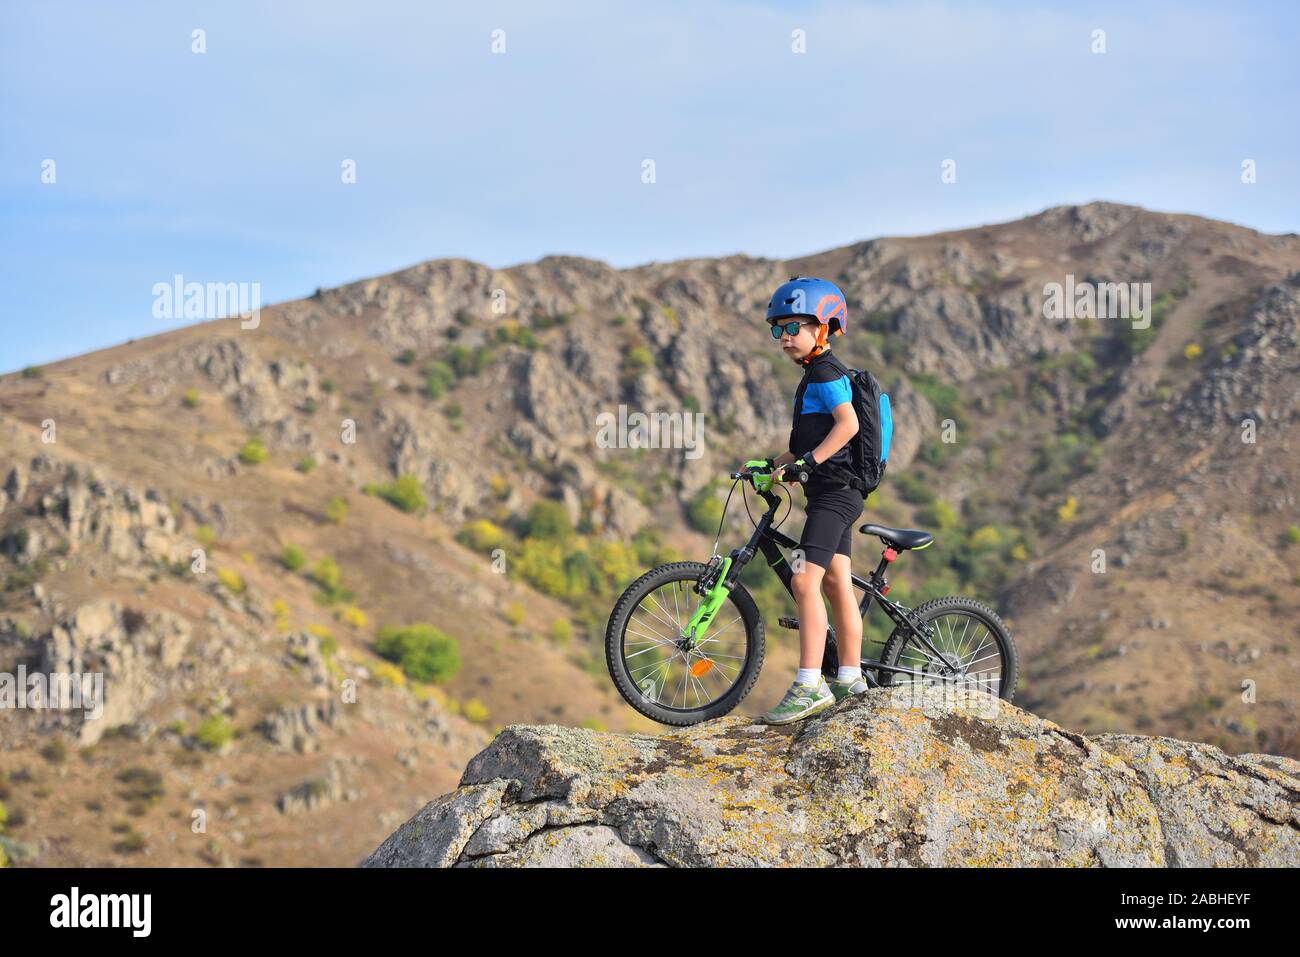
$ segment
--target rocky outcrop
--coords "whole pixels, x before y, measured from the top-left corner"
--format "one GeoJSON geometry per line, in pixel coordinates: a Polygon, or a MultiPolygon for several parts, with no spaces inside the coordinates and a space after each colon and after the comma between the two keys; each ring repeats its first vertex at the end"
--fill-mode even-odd
{"type": "Polygon", "coordinates": [[[282,750],[291,750],[300,753],[311,753],[319,750],[321,727],[333,727],[342,717],[337,701],[330,699],[325,701],[280,707],[267,716],[261,724],[261,729],[266,738],[282,750]]]}
{"type": "Polygon", "coordinates": [[[359,793],[354,789],[348,789],[344,784],[343,761],[331,760],[327,763],[323,776],[310,779],[281,795],[277,802],[277,808],[283,815],[295,815],[313,812],[327,805],[343,800],[355,800],[359,793]]]}
{"type": "MultiPolygon", "coordinates": [[[[31,709],[14,712],[15,718],[26,718],[31,731],[47,732],[55,729],[71,733],[82,746],[95,743],[107,729],[127,724],[143,712],[167,686],[169,677],[182,664],[194,635],[190,622],[164,609],[152,609],[140,614],[111,599],[100,599],[83,604],[61,618],[50,630],[24,642],[32,659],[27,674],[38,677],[52,706],[36,708],[37,701],[28,702],[31,709]],[[62,689],[63,703],[52,701],[56,686],[62,689]]],[[[0,635],[0,644],[17,644],[15,636],[0,635]]]]}
{"type": "Polygon", "coordinates": [[[1141,212],[1137,207],[1109,202],[1094,202],[1082,205],[1069,205],[1049,208],[1034,218],[1045,228],[1069,237],[1077,242],[1092,243],[1109,237],[1137,218],[1141,212]]]}
{"type": "Polygon", "coordinates": [[[11,530],[3,537],[9,553],[22,561],[32,561],[54,550],[67,555],[85,547],[107,555],[127,567],[150,560],[176,560],[186,552],[185,542],[178,534],[175,514],[157,491],[116,484],[42,454],[33,457],[29,465],[12,467],[0,498],[21,506],[26,495],[32,501],[25,503],[32,518],[14,519],[11,530]]]}
{"type": "Polygon", "coordinates": [[[1300,761],[1258,755],[1230,756],[1208,745],[1122,735],[1087,738],[980,693],[901,689],[870,691],[802,724],[776,729],[736,715],[657,737],[600,733],[570,728],[511,726],[469,763],[457,790],[428,804],[363,862],[368,867],[579,866],[1295,866],[1300,863],[1300,761]]]}
{"type": "Polygon", "coordinates": [[[1297,345],[1300,338],[1300,272],[1268,289],[1252,306],[1247,317],[1245,329],[1236,336],[1224,356],[1185,393],[1175,413],[1184,426],[1213,432],[1228,427],[1240,429],[1244,419],[1253,419],[1257,428],[1268,422],[1293,417],[1300,406],[1300,394],[1296,387],[1296,374],[1300,364],[1297,359],[1297,345]]]}

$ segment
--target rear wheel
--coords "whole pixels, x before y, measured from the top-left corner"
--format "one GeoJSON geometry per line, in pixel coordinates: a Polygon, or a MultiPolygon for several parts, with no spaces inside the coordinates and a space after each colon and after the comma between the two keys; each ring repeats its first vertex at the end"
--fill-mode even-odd
{"type": "Polygon", "coordinates": [[[607,664],[619,693],[639,713],[665,724],[685,726],[727,714],[749,693],[758,677],[764,654],[764,632],[760,613],[749,592],[738,582],[718,611],[702,642],[689,650],[681,639],[682,630],[703,598],[693,590],[708,566],[694,562],[680,562],[654,568],[633,582],[618,599],[608,622],[605,641],[607,664]]]}
{"type": "Polygon", "coordinates": [[[882,652],[882,664],[909,669],[914,674],[900,674],[881,669],[881,684],[886,687],[912,683],[952,685],[980,690],[1009,701],[1013,698],[1018,678],[1018,652],[1004,624],[994,611],[981,603],[968,598],[948,597],[925,602],[912,612],[928,630],[931,643],[940,654],[936,656],[908,627],[896,626],[882,652]]]}

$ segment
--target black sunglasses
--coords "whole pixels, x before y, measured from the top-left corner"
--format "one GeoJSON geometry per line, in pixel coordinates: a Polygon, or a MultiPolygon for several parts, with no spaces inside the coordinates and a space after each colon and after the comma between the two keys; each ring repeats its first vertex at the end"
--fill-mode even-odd
{"type": "Polygon", "coordinates": [[[771,325],[771,332],[774,339],[780,339],[783,333],[792,336],[796,336],[805,323],[797,320],[781,324],[775,324],[771,325]]]}

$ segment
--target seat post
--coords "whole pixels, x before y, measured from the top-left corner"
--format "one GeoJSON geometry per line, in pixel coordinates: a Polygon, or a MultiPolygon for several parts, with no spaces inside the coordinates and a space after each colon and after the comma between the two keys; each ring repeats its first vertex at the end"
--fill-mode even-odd
{"type": "Polygon", "coordinates": [[[878,587],[881,585],[884,573],[893,559],[886,557],[892,548],[887,547],[880,560],[876,568],[872,574],[873,583],[878,587]]]}

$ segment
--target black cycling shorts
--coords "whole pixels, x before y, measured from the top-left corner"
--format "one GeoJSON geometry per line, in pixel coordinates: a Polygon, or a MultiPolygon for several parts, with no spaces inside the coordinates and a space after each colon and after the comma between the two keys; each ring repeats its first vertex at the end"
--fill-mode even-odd
{"type": "Polygon", "coordinates": [[[864,499],[860,492],[851,488],[841,488],[808,494],[806,508],[807,518],[799,546],[806,562],[828,569],[833,555],[840,554],[851,557],[851,541],[854,524],[864,511],[864,499]]]}

